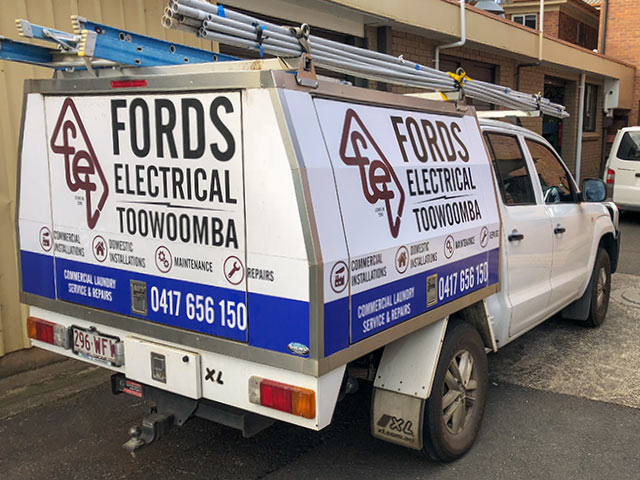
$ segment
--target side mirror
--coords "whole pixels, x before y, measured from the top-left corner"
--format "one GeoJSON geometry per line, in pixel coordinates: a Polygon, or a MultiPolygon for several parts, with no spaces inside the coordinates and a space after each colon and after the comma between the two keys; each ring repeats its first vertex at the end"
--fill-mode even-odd
{"type": "Polygon", "coordinates": [[[583,180],[582,187],[582,194],[585,202],[601,202],[605,200],[607,194],[606,185],[603,180],[596,178],[588,178],[583,180]]]}

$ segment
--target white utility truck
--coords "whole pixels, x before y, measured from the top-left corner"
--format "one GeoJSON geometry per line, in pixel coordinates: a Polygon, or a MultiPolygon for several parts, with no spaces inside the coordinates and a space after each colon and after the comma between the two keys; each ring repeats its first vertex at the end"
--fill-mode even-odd
{"type": "Polygon", "coordinates": [[[132,452],[195,415],[238,428],[248,437],[278,420],[319,431],[330,423],[339,398],[355,390],[359,381],[373,381],[371,428],[375,437],[422,451],[441,461],[456,459],[470,448],[480,427],[488,390],[487,352],[496,350],[557,312],[594,326],[603,322],[618,255],[617,211],[604,203],[604,182],[586,179],[581,192],[562,161],[544,139],[528,130],[493,121],[479,122],[472,107],[355,87],[318,78],[304,56],[297,73],[279,59],[165,66],[59,70],[53,79],[26,81],[19,158],[18,232],[22,301],[31,307],[27,330],[35,346],[113,370],[113,393],[125,392],[155,402],[155,408],[124,446],[132,452]]]}

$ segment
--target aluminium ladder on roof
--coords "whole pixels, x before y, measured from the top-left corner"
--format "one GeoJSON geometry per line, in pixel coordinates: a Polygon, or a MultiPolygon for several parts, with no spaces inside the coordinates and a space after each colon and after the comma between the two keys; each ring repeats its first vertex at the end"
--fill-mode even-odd
{"type": "Polygon", "coordinates": [[[24,38],[40,40],[56,44],[51,47],[16,41],[0,37],[0,59],[21,62],[61,70],[88,69],[108,67],[129,66],[147,67],[237,60],[236,58],[206,50],[157,39],[91,21],[79,16],[71,16],[74,34],[38,25],[22,19],[16,19],[17,32],[24,38]]]}
{"type": "MultiPolygon", "coordinates": [[[[562,105],[555,104],[542,97],[515,91],[510,88],[470,79],[461,71],[459,75],[443,72],[393,56],[340,43],[309,35],[309,28],[305,25],[300,28],[285,27],[261,21],[250,16],[197,0],[170,0],[161,21],[166,28],[175,28],[193,33],[200,37],[268,53],[283,57],[297,57],[335,71],[377,81],[444,92],[456,92],[456,97],[466,96],[521,111],[539,111],[544,114],[563,118],[569,115],[562,105]]],[[[21,36],[56,43],[54,48],[14,41],[0,36],[0,59],[29,63],[61,70],[88,69],[124,66],[137,66],[141,67],[238,60],[230,56],[153,38],[91,21],[79,16],[72,16],[74,34],[40,26],[20,19],[15,21],[21,36]]]]}
{"type": "Polygon", "coordinates": [[[463,71],[456,74],[444,72],[397,57],[309,35],[309,29],[306,24],[299,28],[286,27],[263,21],[245,14],[200,0],[170,0],[162,20],[163,26],[191,32],[199,37],[226,44],[256,50],[262,55],[266,53],[283,57],[299,57],[304,54],[311,54],[314,64],[334,71],[367,79],[399,85],[447,92],[461,90],[466,96],[512,109],[528,111],[540,111],[544,114],[562,118],[570,116],[564,106],[553,103],[540,95],[533,95],[513,90],[507,87],[470,79],[463,71]]]}

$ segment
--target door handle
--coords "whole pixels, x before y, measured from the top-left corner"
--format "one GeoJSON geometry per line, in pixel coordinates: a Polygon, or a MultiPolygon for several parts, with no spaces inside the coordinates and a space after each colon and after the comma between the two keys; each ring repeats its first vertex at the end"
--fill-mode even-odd
{"type": "Polygon", "coordinates": [[[524,235],[516,231],[515,230],[512,234],[508,235],[508,240],[512,242],[515,241],[519,241],[523,239],[524,237],[524,235]]]}
{"type": "Polygon", "coordinates": [[[562,234],[566,232],[566,229],[563,227],[559,225],[554,228],[554,234],[562,234]]]}
{"type": "Polygon", "coordinates": [[[636,173],[635,176],[636,177],[640,177],[640,173],[636,173]]]}

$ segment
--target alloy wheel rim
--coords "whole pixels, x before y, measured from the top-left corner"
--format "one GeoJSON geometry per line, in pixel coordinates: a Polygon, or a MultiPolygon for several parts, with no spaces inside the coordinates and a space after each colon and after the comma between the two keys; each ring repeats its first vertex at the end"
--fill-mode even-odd
{"type": "Polygon", "coordinates": [[[445,375],[445,386],[442,401],[442,415],[444,424],[448,431],[453,434],[458,434],[464,430],[471,418],[475,405],[477,385],[477,369],[473,357],[469,351],[462,349],[456,353],[451,360],[445,375]]]}
{"type": "Polygon", "coordinates": [[[596,286],[596,296],[597,308],[600,309],[604,302],[606,295],[607,284],[606,277],[606,272],[603,266],[598,273],[598,278],[596,286]]]}

